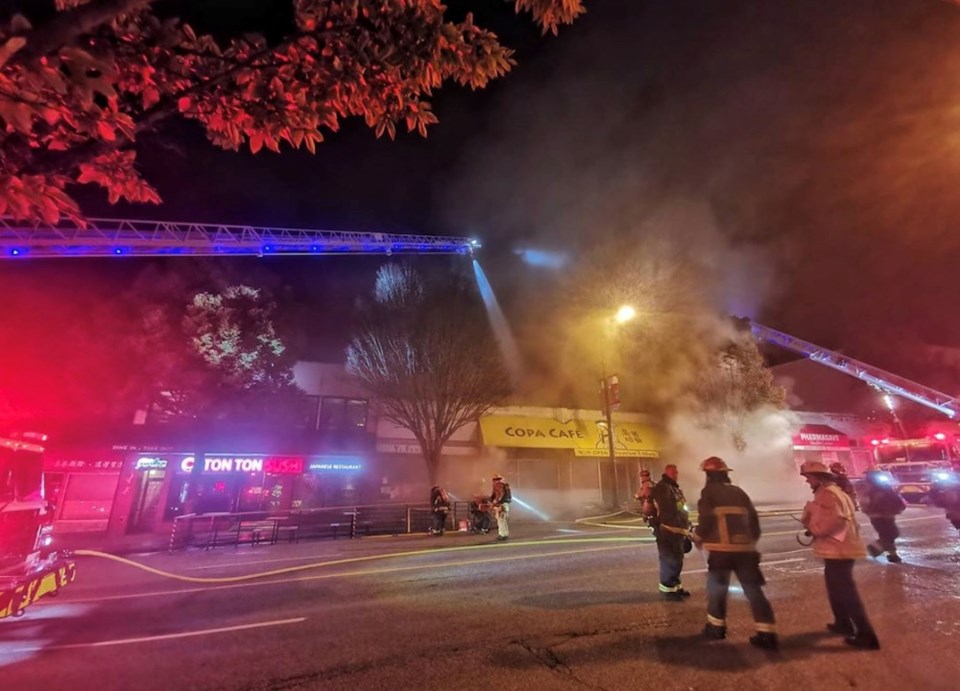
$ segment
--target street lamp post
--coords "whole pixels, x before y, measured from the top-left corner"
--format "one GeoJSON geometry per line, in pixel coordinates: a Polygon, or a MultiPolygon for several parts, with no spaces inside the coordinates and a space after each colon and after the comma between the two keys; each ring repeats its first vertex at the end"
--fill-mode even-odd
{"type": "MultiPolygon", "coordinates": [[[[614,429],[612,421],[612,407],[614,403],[611,388],[613,376],[607,376],[605,357],[601,355],[601,387],[607,432],[608,450],[614,477],[614,506],[619,504],[619,484],[618,469],[616,459],[614,429]]],[[[634,318],[637,312],[631,305],[623,305],[611,319],[613,328],[615,329],[634,318]]]]}

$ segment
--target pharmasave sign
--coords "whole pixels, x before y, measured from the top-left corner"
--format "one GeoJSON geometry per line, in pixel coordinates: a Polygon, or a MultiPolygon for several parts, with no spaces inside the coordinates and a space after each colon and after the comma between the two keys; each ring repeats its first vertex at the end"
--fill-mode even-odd
{"type": "MultiPolygon", "coordinates": [[[[574,420],[567,422],[560,422],[551,419],[521,416],[493,416],[481,417],[480,424],[484,445],[491,446],[519,448],[573,449],[576,456],[595,457],[605,457],[609,455],[609,446],[605,426],[593,420],[574,420]]],[[[657,431],[644,424],[633,422],[614,422],[614,447],[617,456],[659,458],[660,441],[657,431]]]]}
{"type": "Polygon", "coordinates": [[[814,425],[804,425],[793,437],[793,447],[799,449],[823,450],[848,449],[850,445],[849,438],[841,432],[829,426],[812,424],[814,425]]]}

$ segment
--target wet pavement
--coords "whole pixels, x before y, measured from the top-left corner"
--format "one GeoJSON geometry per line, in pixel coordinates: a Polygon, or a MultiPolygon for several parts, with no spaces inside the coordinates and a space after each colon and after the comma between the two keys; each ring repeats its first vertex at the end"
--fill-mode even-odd
{"type": "Polygon", "coordinates": [[[884,648],[878,652],[852,650],[823,628],[830,617],[823,586],[822,565],[795,539],[797,525],[788,515],[764,518],[764,570],[783,641],[778,654],[756,650],[746,642],[752,631],[748,605],[734,587],[731,597],[728,640],[703,641],[705,561],[697,551],[688,555],[684,585],[695,594],[685,603],[662,602],[656,591],[656,550],[643,530],[568,524],[516,525],[511,541],[497,545],[490,536],[409,537],[308,543],[136,557],[150,567],[204,580],[178,581],[113,562],[82,558],[79,582],[18,620],[0,622],[0,688],[6,689],[407,689],[777,689],[784,688],[953,689],[960,674],[960,540],[939,512],[911,507],[901,519],[903,565],[871,560],[857,565],[855,577],[884,648]],[[268,570],[278,572],[266,579],[234,580],[268,570]]]}

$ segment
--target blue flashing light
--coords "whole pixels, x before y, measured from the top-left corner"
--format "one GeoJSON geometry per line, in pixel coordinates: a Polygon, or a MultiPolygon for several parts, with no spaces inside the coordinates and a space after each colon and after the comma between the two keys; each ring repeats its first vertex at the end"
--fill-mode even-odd
{"type": "Polygon", "coordinates": [[[125,253],[123,248],[117,247],[112,250],[113,255],[122,255],[125,253]]]}
{"type": "Polygon", "coordinates": [[[24,251],[19,248],[14,247],[9,250],[9,254],[12,256],[20,256],[25,253],[24,251]]]}
{"type": "Polygon", "coordinates": [[[939,471],[934,474],[934,478],[937,480],[943,481],[947,480],[951,478],[951,473],[944,471],[939,471]]]}
{"type": "Polygon", "coordinates": [[[264,246],[263,247],[263,252],[271,252],[273,251],[273,247],[270,245],[266,245],[264,246]]]}

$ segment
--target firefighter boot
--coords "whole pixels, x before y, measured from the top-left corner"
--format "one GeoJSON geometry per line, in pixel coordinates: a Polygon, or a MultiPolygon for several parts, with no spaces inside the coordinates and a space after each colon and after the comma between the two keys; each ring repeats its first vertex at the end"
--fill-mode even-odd
{"type": "Polygon", "coordinates": [[[711,640],[720,640],[726,638],[726,627],[707,623],[704,628],[703,633],[704,637],[711,640]]]}
{"type": "Polygon", "coordinates": [[[856,635],[847,637],[845,639],[845,643],[853,647],[869,650],[880,650],[880,643],[875,633],[871,632],[870,633],[862,632],[856,635]]]}
{"type": "Polygon", "coordinates": [[[778,650],[779,646],[777,634],[770,632],[758,632],[748,640],[749,642],[756,647],[767,650],[774,651],[778,650]]]}
{"type": "Polygon", "coordinates": [[[867,550],[871,557],[876,558],[883,554],[884,550],[880,548],[877,544],[873,543],[867,545],[867,550]]]}
{"type": "Polygon", "coordinates": [[[897,564],[902,563],[902,558],[898,554],[895,548],[888,551],[887,556],[887,561],[893,563],[897,564]]]}

